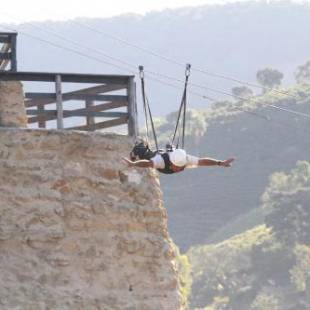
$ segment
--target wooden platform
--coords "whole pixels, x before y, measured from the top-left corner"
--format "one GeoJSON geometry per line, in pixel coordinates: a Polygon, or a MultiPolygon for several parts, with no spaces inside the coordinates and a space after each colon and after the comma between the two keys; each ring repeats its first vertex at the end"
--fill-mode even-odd
{"type": "Polygon", "coordinates": [[[31,92],[25,91],[25,105],[29,124],[37,123],[39,128],[46,128],[46,121],[57,120],[57,129],[71,129],[92,131],[99,129],[112,127],[124,124],[128,125],[128,134],[133,137],[138,135],[136,99],[136,89],[134,76],[124,75],[110,75],[88,74],[45,72],[26,72],[0,71],[0,81],[50,82],[54,84],[55,92],[31,92]],[[77,83],[100,84],[68,92],[63,92],[62,90],[64,83],[77,83]],[[81,117],[85,118],[85,124],[80,126],[64,127],[64,118],[81,117]],[[67,101],[84,102],[85,108],[65,109],[64,105],[67,101]],[[56,109],[46,109],[47,105],[56,104],[56,109]],[[96,122],[96,118],[110,118],[107,120],[96,122]],[[123,108],[126,110],[113,112],[109,110],[123,108]],[[119,94],[110,94],[116,90],[119,94]]]}

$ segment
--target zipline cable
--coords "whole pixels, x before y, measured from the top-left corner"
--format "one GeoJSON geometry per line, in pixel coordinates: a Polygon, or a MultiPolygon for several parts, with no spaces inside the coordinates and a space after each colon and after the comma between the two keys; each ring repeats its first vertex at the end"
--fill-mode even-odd
{"type": "MultiPolygon", "coordinates": [[[[241,107],[234,106],[234,109],[241,111],[256,117],[261,118],[265,120],[270,121],[270,118],[264,115],[251,111],[240,108],[241,107]]],[[[219,101],[218,100],[209,96],[190,90],[187,90],[188,93],[205,100],[208,100],[215,103],[219,101]]],[[[179,89],[181,89],[181,86],[173,85],[175,84],[168,83],[159,79],[152,77],[148,77],[149,80],[154,81],[163,85],[168,86],[172,88],[179,89]]]]}
{"type": "MultiPolygon", "coordinates": [[[[84,49],[90,51],[94,52],[112,60],[121,63],[121,64],[129,67],[132,69],[136,69],[136,66],[125,61],[119,58],[115,57],[103,52],[97,48],[86,46],[77,41],[73,40],[62,35],[46,27],[42,27],[30,22],[26,22],[25,25],[30,25],[30,26],[39,30],[45,33],[54,35],[56,37],[66,42],[68,42],[76,46],[84,49]]],[[[1,15],[4,15],[13,19],[20,22],[18,19],[6,13],[2,12],[0,12],[1,15]]]]}
{"type": "MultiPolygon", "coordinates": [[[[128,71],[130,71],[129,69],[123,67],[116,64],[111,63],[98,58],[84,53],[68,47],[61,45],[39,37],[35,36],[24,31],[19,30],[19,33],[36,40],[43,42],[52,46],[55,47],[62,49],[86,58],[94,60],[101,63],[102,64],[104,64],[115,67],[118,69],[123,71],[124,69],[128,71]]],[[[14,28],[6,26],[3,26],[4,28],[12,31],[16,31],[14,28]]],[[[131,71],[131,72],[134,76],[135,74],[135,72],[131,71]]]]}
{"type": "MultiPolygon", "coordinates": [[[[38,37],[30,34],[24,31],[18,31],[22,34],[32,38],[48,44],[71,52],[90,59],[115,67],[121,70],[125,70],[129,71],[133,74],[136,73],[131,71],[127,68],[125,68],[118,65],[114,64],[108,62],[93,56],[88,55],[70,48],[66,47],[38,37]]],[[[230,96],[244,101],[250,101],[250,98],[245,98],[228,93],[215,89],[204,86],[199,84],[193,83],[189,83],[189,85],[215,92],[230,96]]],[[[296,115],[310,118],[310,115],[300,112],[294,111],[290,109],[286,109],[273,105],[267,105],[272,108],[290,113],[296,114],[296,115]]],[[[148,73],[159,76],[179,82],[183,82],[177,78],[151,71],[148,71],[148,73]]],[[[104,53],[100,52],[104,56],[123,63],[130,67],[134,67],[134,65],[130,64],[119,59],[108,55],[104,53]]],[[[74,40],[68,40],[62,36],[58,35],[63,39],[69,42],[73,42],[77,44],[74,40]]],[[[1,26],[4,28],[15,31],[17,30],[7,26],[1,26]]],[[[57,35],[54,32],[47,31],[55,35],[57,35]]],[[[203,98],[207,98],[207,97],[203,95],[203,98]]],[[[83,46],[80,43],[79,46],[83,46]]],[[[95,52],[98,52],[97,48],[95,52]]],[[[36,27],[41,29],[41,27],[36,27]]]]}
{"type": "MultiPolygon", "coordinates": [[[[171,58],[155,52],[151,50],[132,43],[119,37],[107,33],[97,29],[93,27],[86,23],[82,23],[75,20],[69,20],[70,23],[77,25],[81,27],[97,33],[110,38],[121,43],[134,48],[151,55],[171,63],[180,66],[184,67],[185,63],[171,58]]],[[[201,69],[197,67],[193,66],[191,70],[210,76],[235,82],[240,84],[255,87],[266,91],[270,91],[289,96],[296,99],[297,97],[287,92],[268,87],[245,81],[232,77],[216,73],[205,69],[201,69]]]]}
{"type": "MultiPolygon", "coordinates": [[[[159,54],[144,48],[142,48],[135,44],[132,44],[125,40],[104,32],[92,27],[87,24],[78,22],[75,20],[70,20],[68,21],[81,27],[85,27],[88,29],[109,37],[120,42],[142,50],[145,52],[151,53],[154,56],[160,57],[165,60],[169,61],[182,66],[183,67],[182,63],[169,58],[170,57],[163,56],[159,54]]],[[[45,32],[50,33],[68,42],[70,42],[80,47],[93,51],[113,60],[117,61],[123,64],[132,68],[135,68],[136,66],[120,59],[109,55],[97,49],[93,48],[86,47],[79,43],[73,40],[67,38],[53,31],[49,31],[38,26],[28,22],[31,26],[39,29],[45,32]]],[[[261,88],[265,90],[268,90],[280,93],[297,99],[297,97],[290,94],[289,93],[266,87],[259,86],[259,85],[239,80],[235,78],[229,77],[197,68],[193,68],[193,70],[210,75],[221,78],[227,78],[235,82],[241,83],[247,85],[261,88]]],[[[244,98],[222,91],[197,84],[191,82],[191,85],[197,87],[206,89],[213,92],[220,93],[225,95],[232,96],[241,100],[249,100],[248,98],[244,98]]],[[[301,116],[305,116],[305,113],[297,112],[287,109],[282,109],[278,107],[274,106],[269,106],[279,110],[294,113],[301,116]]],[[[148,71],[152,74],[157,75],[171,79],[170,77],[156,72],[148,71]]],[[[17,19],[8,14],[2,12],[2,14],[14,19],[17,20],[17,19]]],[[[172,79],[180,81],[176,78],[172,78],[172,79]]],[[[310,117],[309,115],[305,117],[310,117]]]]}
{"type": "MultiPolygon", "coordinates": [[[[222,91],[199,84],[190,82],[188,84],[195,87],[211,91],[229,96],[242,101],[252,101],[254,100],[250,98],[246,98],[239,96],[235,95],[222,91]]],[[[270,107],[276,109],[304,117],[310,118],[310,114],[305,113],[296,111],[289,109],[279,107],[275,105],[265,104],[265,105],[270,107]]],[[[159,73],[154,72],[152,71],[148,71],[149,74],[157,75],[166,78],[170,80],[174,80],[178,82],[183,83],[180,79],[166,75],[159,73]]]]}

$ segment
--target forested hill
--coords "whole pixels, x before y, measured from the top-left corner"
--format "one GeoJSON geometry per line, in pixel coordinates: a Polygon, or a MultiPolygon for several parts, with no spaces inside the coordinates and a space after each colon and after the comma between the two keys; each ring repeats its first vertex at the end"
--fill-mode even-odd
{"type": "MultiPolygon", "coordinates": [[[[212,157],[224,159],[234,155],[237,159],[232,168],[227,169],[216,167],[210,168],[188,169],[181,174],[161,178],[162,187],[164,191],[165,203],[168,210],[170,231],[175,242],[184,250],[194,245],[223,240],[246,229],[261,223],[263,219],[258,209],[260,205],[260,198],[269,182],[269,177],[273,172],[291,170],[298,160],[309,160],[310,148],[309,141],[309,131],[310,119],[270,107],[272,105],[285,109],[289,109],[310,114],[310,90],[309,86],[298,85],[289,89],[284,90],[288,95],[271,92],[261,96],[251,97],[248,101],[240,102],[218,102],[211,111],[199,112],[191,111],[188,115],[188,126],[187,151],[195,155],[212,157]]],[[[172,129],[175,113],[168,116],[158,127],[163,141],[167,138],[168,134],[172,129]]]]}
{"type": "Polygon", "coordinates": [[[193,282],[190,303],[191,309],[202,309],[260,310],[265,309],[280,310],[309,310],[310,296],[310,277],[309,273],[310,263],[310,210],[309,206],[310,190],[310,164],[306,161],[300,161],[293,169],[284,173],[276,173],[272,175],[262,197],[262,204],[261,208],[265,216],[264,224],[242,233],[220,243],[193,247],[188,254],[192,267],[192,281],[187,282],[193,282]]]}
{"type": "MultiPolygon", "coordinates": [[[[309,33],[310,8],[309,4],[300,4],[287,1],[250,1],[217,6],[212,5],[149,13],[144,16],[136,15],[127,15],[106,19],[77,19],[81,23],[86,23],[97,30],[120,37],[133,44],[141,46],[160,54],[185,63],[190,62],[192,66],[254,82],[256,70],[271,65],[285,74],[287,84],[292,82],[295,68],[309,58],[310,44],[309,33]]],[[[20,33],[18,40],[18,65],[20,70],[102,73],[117,73],[129,74],[126,70],[118,70],[105,64],[57,48],[20,33]]],[[[184,72],[183,68],[128,46],[96,32],[68,21],[66,22],[55,22],[35,23],[42,28],[46,27],[70,39],[92,48],[96,48],[105,53],[129,63],[145,65],[147,69],[182,78],[184,72]]],[[[154,113],[164,115],[176,109],[180,93],[173,88],[148,80],[149,100],[153,102],[154,113]]],[[[13,28],[49,41],[74,49],[109,62],[113,61],[89,50],[80,48],[28,24],[24,24],[13,28]]],[[[228,91],[233,85],[232,81],[227,81],[192,72],[191,81],[228,91]]],[[[190,104],[195,107],[205,106],[207,102],[193,97],[190,104]]]]}

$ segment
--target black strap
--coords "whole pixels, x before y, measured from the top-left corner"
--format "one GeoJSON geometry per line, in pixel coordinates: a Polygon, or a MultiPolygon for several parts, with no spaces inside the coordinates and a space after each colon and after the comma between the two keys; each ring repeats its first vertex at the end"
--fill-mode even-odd
{"type": "MultiPolygon", "coordinates": [[[[156,169],[160,172],[166,174],[171,174],[176,173],[176,172],[172,170],[171,165],[172,164],[169,157],[169,155],[167,152],[165,153],[160,154],[162,157],[164,161],[165,165],[166,166],[162,169],[156,169]]],[[[183,171],[185,169],[185,165],[184,167],[179,171],[183,171]]]]}
{"type": "MultiPolygon", "coordinates": [[[[187,63],[185,73],[185,78],[184,89],[182,97],[177,119],[175,128],[172,140],[171,141],[171,145],[175,145],[175,141],[176,135],[179,129],[179,125],[181,117],[182,115],[182,132],[181,147],[184,148],[185,142],[185,137],[186,117],[187,97],[187,92],[188,80],[189,78],[191,65],[187,63]],[[182,114],[183,111],[183,116],[182,114]]],[[[179,145],[180,135],[180,131],[179,133],[178,141],[176,144],[177,149],[179,145]]]]}
{"type": "Polygon", "coordinates": [[[168,154],[166,153],[164,153],[159,155],[163,156],[162,157],[164,161],[165,167],[162,169],[156,169],[160,172],[166,174],[173,174],[174,172],[171,168],[171,162],[168,154]]]}

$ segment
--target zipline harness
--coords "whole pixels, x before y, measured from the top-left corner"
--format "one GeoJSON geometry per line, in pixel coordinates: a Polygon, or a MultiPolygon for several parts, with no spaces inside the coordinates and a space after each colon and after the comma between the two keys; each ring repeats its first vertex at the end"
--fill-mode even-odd
{"type": "MultiPolygon", "coordinates": [[[[178,111],[178,115],[172,139],[166,146],[167,151],[171,150],[173,145],[176,145],[176,148],[178,148],[180,143],[181,138],[181,148],[184,148],[185,142],[186,113],[187,103],[187,89],[190,72],[191,65],[187,63],[185,73],[185,80],[183,93],[180,106],[178,111]],[[182,130],[179,129],[181,122],[182,124],[182,130]],[[177,142],[176,137],[178,133],[177,142]]],[[[145,118],[146,136],[146,141],[149,146],[149,125],[148,123],[150,119],[152,131],[154,141],[157,153],[159,151],[158,142],[152,115],[148,99],[146,95],[145,89],[144,70],[143,66],[139,66],[143,104],[144,114],[145,118]]]]}

